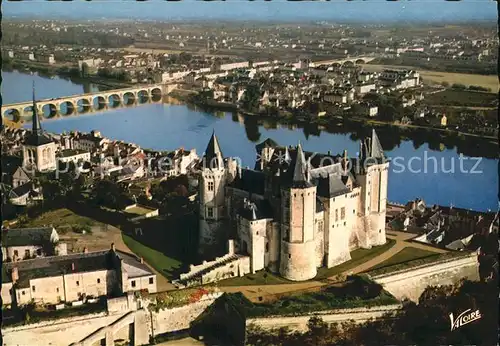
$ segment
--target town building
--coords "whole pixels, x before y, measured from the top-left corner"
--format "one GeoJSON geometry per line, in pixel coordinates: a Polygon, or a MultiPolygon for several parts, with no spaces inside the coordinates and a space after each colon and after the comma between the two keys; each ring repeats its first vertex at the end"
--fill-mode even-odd
{"type": "Polygon", "coordinates": [[[23,167],[28,170],[40,172],[47,171],[52,171],[56,169],[57,162],[56,159],[56,153],[57,147],[55,142],[43,132],[39,119],[38,110],[35,99],[35,91],[33,86],[33,105],[32,126],[32,130],[25,140],[23,147],[23,167]]]}
{"type": "Polygon", "coordinates": [[[8,229],[2,229],[2,261],[15,262],[20,260],[29,259],[37,257],[41,257],[67,254],[67,248],[66,244],[59,241],[59,236],[56,230],[52,227],[44,227],[40,228],[30,228],[8,229]]]}
{"type": "Polygon", "coordinates": [[[380,245],[386,243],[385,220],[387,193],[388,167],[377,134],[373,131],[372,136],[360,143],[360,157],[349,160],[345,151],[343,156],[321,155],[303,151],[301,144],[294,148],[281,147],[269,139],[256,146],[258,159],[254,170],[241,168],[233,158],[224,158],[216,135],[212,135],[201,164],[199,179],[200,223],[200,254],[207,255],[217,251],[230,240],[234,239],[233,254],[250,258],[250,272],[254,273],[266,268],[290,280],[299,281],[313,279],[317,274],[317,268],[325,266],[330,268],[350,260],[352,250],[380,245]]]}
{"type": "Polygon", "coordinates": [[[76,163],[83,162],[89,162],[91,158],[90,152],[81,150],[69,149],[65,149],[59,152],[58,161],[61,162],[65,163],[72,162],[76,164],[76,163]]]}
{"type": "Polygon", "coordinates": [[[142,260],[128,254],[116,250],[113,244],[109,251],[87,252],[67,255],[38,258],[19,262],[3,263],[3,271],[1,297],[4,305],[23,305],[32,302],[43,304],[56,304],[64,302],[82,301],[85,297],[118,296],[127,292],[145,290],[151,293],[157,292],[156,276],[142,260]]]}

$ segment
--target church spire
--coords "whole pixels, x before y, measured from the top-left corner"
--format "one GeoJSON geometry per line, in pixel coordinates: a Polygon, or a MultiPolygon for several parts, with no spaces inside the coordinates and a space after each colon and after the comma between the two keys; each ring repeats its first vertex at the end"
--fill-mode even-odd
{"type": "Polygon", "coordinates": [[[32,127],[32,131],[33,135],[42,135],[42,130],[38,115],[37,104],[36,106],[35,89],[35,82],[33,81],[33,102],[32,127]]]}

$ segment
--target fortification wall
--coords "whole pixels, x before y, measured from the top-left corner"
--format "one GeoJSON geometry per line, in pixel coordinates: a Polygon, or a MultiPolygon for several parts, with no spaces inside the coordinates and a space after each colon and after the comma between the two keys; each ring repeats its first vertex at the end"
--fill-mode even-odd
{"type": "Polygon", "coordinates": [[[150,312],[141,308],[148,305],[149,300],[135,299],[131,296],[110,299],[108,306],[112,311],[55,320],[9,328],[2,328],[3,340],[3,345],[40,345],[67,346],[71,344],[79,345],[82,340],[84,346],[88,341],[88,337],[99,330],[106,330],[120,322],[120,327],[115,330],[113,335],[114,340],[128,338],[128,329],[127,324],[131,322],[135,323],[134,332],[137,342],[146,340],[154,333],[155,335],[189,328],[191,322],[195,319],[223,293],[218,292],[209,294],[203,297],[197,302],[174,308],[162,310],[158,312],[150,312]],[[123,316],[131,321],[122,323],[123,316]]]}
{"type": "Polygon", "coordinates": [[[125,314],[121,313],[108,315],[104,312],[99,314],[94,314],[50,321],[10,328],[2,328],[3,342],[4,345],[40,345],[67,346],[81,340],[98,329],[107,325],[113,322],[125,314]]]}
{"type": "Polygon", "coordinates": [[[153,326],[155,335],[186,329],[190,327],[190,323],[196,319],[204,311],[222,294],[218,293],[216,294],[212,294],[202,299],[198,302],[175,308],[162,310],[157,313],[152,313],[153,326]]]}
{"type": "Polygon", "coordinates": [[[308,330],[307,324],[310,318],[315,316],[321,318],[325,322],[330,324],[346,322],[352,320],[358,323],[363,323],[372,318],[377,319],[382,318],[385,314],[395,312],[401,308],[401,305],[397,304],[393,305],[389,305],[367,308],[342,309],[306,314],[298,316],[278,316],[253,318],[247,319],[246,324],[247,328],[253,326],[266,330],[276,330],[283,327],[287,327],[293,331],[304,332],[308,330]]]}
{"type": "Polygon", "coordinates": [[[447,260],[440,262],[391,273],[373,276],[372,279],[383,286],[388,292],[398,299],[409,299],[416,302],[427,286],[449,285],[456,283],[463,278],[475,281],[479,279],[478,263],[476,254],[470,256],[447,260]]]}

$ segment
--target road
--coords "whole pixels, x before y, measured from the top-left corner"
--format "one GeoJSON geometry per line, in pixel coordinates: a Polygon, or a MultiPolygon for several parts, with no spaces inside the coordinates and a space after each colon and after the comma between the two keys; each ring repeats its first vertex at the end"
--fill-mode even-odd
{"type": "MultiPolygon", "coordinates": [[[[443,253],[447,252],[446,250],[423,244],[409,241],[417,234],[394,231],[387,234],[387,238],[395,240],[395,244],[388,250],[381,254],[371,259],[355,268],[350,269],[342,273],[342,275],[351,275],[365,272],[374,267],[387,260],[402,250],[406,247],[415,248],[437,253],[443,253]]],[[[327,285],[329,283],[322,281],[313,280],[311,281],[302,282],[291,284],[265,285],[243,286],[219,287],[222,291],[230,293],[241,292],[251,301],[258,302],[260,297],[273,296],[273,295],[312,289],[327,285]]],[[[335,277],[328,278],[333,281],[335,277]]]]}

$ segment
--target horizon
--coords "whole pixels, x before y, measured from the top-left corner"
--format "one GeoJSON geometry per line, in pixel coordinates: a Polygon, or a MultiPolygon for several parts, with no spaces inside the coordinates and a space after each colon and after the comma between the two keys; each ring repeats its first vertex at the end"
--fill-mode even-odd
{"type": "Polygon", "coordinates": [[[2,13],[4,19],[43,19],[86,20],[95,21],[109,19],[115,19],[169,21],[190,20],[201,21],[222,20],[229,22],[252,21],[250,22],[267,21],[281,22],[286,21],[320,21],[350,23],[423,23],[434,24],[476,22],[480,23],[497,21],[496,1],[486,0],[470,0],[454,1],[436,0],[380,1],[349,1],[307,2],[278,0],[266,1],[233,0],[223,1],[208,1],[186,0],[175,2],[152,0],[139,2],[128,0],[115,1],[105,0],[97,0],[81,2],[59,2],[39,0],[18,2],[3,2],[2,13]]]}

